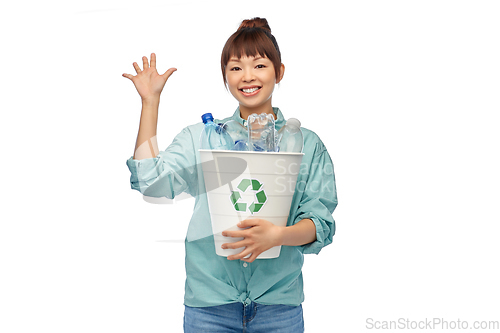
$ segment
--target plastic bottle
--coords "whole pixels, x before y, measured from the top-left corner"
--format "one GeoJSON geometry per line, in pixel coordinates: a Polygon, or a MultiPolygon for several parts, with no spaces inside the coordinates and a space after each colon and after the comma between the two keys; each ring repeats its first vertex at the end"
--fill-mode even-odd
{"type": "Polygon", "coordinates": [[[234,144],[231,150],[242,151],[246,151],[250,150],[248,144],[248,132],[246,128],[237,121],[233,120],[229,120],[222,125],[222,126],[231,137],[234,144]]]}
{"type": "Polygon", "coordinates": [[[300,129],[301,124],[299,120],[295,118],[291,118],[287,120],[286,125],[281,128],[278,132],[278,152],[302,152],[303,146],[303,135],[300,129]]]}
{"type": "Polygon", "coordinates": [[[228,133],[220,126],[214,123],[213,120],[214,119],[211,113],[206,113],[201,116],[202,120],[205,125],[201,133],[200,138],[200,149],[219,150],[228,150],[232,149],[233,145],[232,139],[228,133]]]}
{"type": "Polygon", "coordinates": [[[249,149],[253,151],[261,151],[274,152],[276,151],[275,128],[275,124],[274,115],[265,113],[259,114],[254,113],[249,116],[247,120],[248,126],[248,137],[249,149]]]}

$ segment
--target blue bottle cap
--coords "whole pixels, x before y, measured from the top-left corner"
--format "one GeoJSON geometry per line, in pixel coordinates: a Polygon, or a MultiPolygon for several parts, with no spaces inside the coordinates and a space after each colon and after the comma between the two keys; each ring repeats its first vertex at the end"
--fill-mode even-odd
{"type": "Polygon", "coordinates": [[[207,123],[208,120],[214,121],[212,120],[214,119],[211,113],[206,113],[201,116],[203,123],[207,123]]]}

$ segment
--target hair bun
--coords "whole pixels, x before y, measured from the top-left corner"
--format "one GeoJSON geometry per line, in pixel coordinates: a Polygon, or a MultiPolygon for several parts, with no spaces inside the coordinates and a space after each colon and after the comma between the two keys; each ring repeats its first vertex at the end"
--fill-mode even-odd
{"type": "Polygon", "coordinates": [[[243,20],[239,28],[237,29],[240,30],[246,28],[261,28],[268,31],[270,33],[271,33],[271,29],[266,19],[264,18],[255,17],[255,18],[247,20],[243,20]]]}

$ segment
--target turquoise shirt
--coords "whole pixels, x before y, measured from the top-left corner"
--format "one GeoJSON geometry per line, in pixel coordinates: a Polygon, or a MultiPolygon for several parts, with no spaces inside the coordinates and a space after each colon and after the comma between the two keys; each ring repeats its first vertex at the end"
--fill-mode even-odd
{"type": "MultiPolygon", "coordinates": [[[[247,263],[240,260],[230,260],[216,254],[199,152],[199,137],[204,126],[202,122],[185,128],[175,137],[171,145],[155,157],[141,160],[127,159],[127,165],[131,173],[131,187],[148,196],[173,198],[183,192],[190,193],[195,199],[194,211],[189,225],[185,242],[185,259],[186,275],[184,305],[195,307],[215,306],[237,302],[248,304],[252,301],[263,304],[282,304],[296,306],[301,304],[304,299],[302,271],[304,254],[311,253],[318,254],[323,247],[331,243],[335,230],[335,223],[332,214],[337,204],[335,181],[332,161],[324,145],[318,136],[312,131],[302,128],[304,139],[303,157],[292,202],[287,225],[292,225],[303,219],[312,219],[316,228],[316,241],[302,246],[282,246],[279,258],[269,259],[258,259],[251,263],[247,263]]],[[[233,119],[246,126],[246,120],[242,119],[238,108],[232,116],[222,120],[214,119],[218,123],[233,119]]],[[[277,118],[275,124],[278,131],[286,122],[279,108],[273,108],[277,118]]]]}

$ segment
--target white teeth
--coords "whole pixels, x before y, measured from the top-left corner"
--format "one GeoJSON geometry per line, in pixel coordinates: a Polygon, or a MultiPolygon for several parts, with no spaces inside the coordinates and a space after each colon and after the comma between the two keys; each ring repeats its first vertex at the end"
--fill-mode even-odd
{"type": "Polygon", "coordinates": [[[258,90],[260,88],[256,87],[255,88],[247,89],[243,89],[242,88],[243,92],[248,93],[252,93],[258,90]]]}

